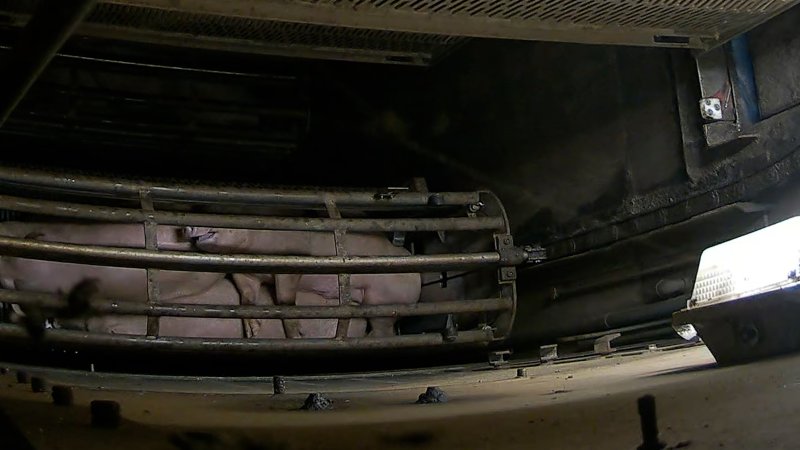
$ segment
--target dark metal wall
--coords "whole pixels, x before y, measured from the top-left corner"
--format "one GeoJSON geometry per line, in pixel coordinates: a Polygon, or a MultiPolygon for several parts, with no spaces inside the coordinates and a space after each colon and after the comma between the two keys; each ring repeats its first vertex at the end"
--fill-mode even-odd
{"type": "Polygon", "coordinates": [[[699,252],[710,244],[762,224],[764,208],[726,205],[759,199],[765,192],[795,178],[800,164],[797,156],[800,90],[798,39],[794,26],[800,14],[797,9],[750,34],[762,114],[766,120],[753,129],[758,137],[743,148],[705,149],[695,108],[700,97],[691,53],[677,50],[484,40],[468,40],[433,67],[393,66],[271,58],[85,39],[71,40],[63,53],[137,61],[147,66],[57,57],[0,135],[3,160],[134,174],[300,185],[376,186],[402,184],[413,176],[426,177],[432,190],[492,189],[506,204],[517,243],[546,243],[558,261],[521,274],[517,337],[527,343],[573,332],[593,331],[598,315],[664,301],[654,290],[661,279],[691,279],[699,252]],[[161,66],[202,68],[189,71],[161,66]]]}
{"type": "Polygon", "coordinates": [[[221,75],[122,65],[58,57],[15,114],[0,141],[9,150],[4,157],[30,159],[34,145],[37,163],[84,166],[87,154],[112,166],[111,155],[126,169],[148,174],[178,174],[205,178],[246,179],[267,183],[356,186],[401,183],[412,176],[426,176],[433,189],[491,188],[504,199],[519,237],[526,241],[545,240],[566,224],[618,208],[624,198],[685,180],[670,63],[670,50],[481,40],[470,41],[437,66],[428,68],[278,60],[156,48],[146,52],[137,47],[82,40],[71,43],[64,51],[101,58],[114,56],[161,64],[200,66],[254,75],[221,75]]]}

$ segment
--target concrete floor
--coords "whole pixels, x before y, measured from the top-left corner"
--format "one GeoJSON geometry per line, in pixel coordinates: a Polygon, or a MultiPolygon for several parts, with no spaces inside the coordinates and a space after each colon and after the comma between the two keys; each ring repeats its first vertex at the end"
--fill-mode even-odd
{"type": "Polygon", "coordinates": [[[51,371],[42,374],[54,382],[75,385],[76,406],[53,407],[49,395],[32,393],[28,385],[16,384],[12,371],[0,379],[0,407],[37,449],[176,449],[175,435],[189,431],[213,432],[215,439],[190,437],[192,450],[232,448],[251,449],[405,448],[634,449],[642,442],[635,399],[647,393],[656,396],[661,439],[674,448],[705,449],[799,448],[800,433],[800,354],[743,366],[718,367],[705,347],[697,346],[530,367],[526,378],[516,378],[516,369],[478,370],[472,367],[378,375],[291,378],[287,380],[288,394],[272,397],[269,379],[151,378],[134,381],[123,376],[51,371]],[[91,429],[87,404],[94,399],[113,399],[120,402],[125,423],[116,431],[91,429]],[[333,398],[336,410],[321,412],[298,411],[307,392],[323,391],[333,398]],[[440,385],[451,398],[447,404],[415,405],[416,397],[429,385],[440,385]]]}

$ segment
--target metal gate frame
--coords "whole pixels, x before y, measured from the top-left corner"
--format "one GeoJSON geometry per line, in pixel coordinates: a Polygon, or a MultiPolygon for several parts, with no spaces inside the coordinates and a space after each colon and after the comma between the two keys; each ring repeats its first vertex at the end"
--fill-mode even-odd
{"type": "MultiPolygon", "coordinates": [[[[0,237],[0,255],[51,261],[148,269],[148,303],[142,303],[97,299],[91,302],[91,313],[148,316],[148,336],[102,334],[59,329],[46,331],[45,343],[67,346],[124,348],[144,350],[189,351],[272,354],[312,350],[331,351],[406,348],[485,343],[506,339],[511,331],[516,307],[515,267],[527,260],[527,252],[513,245],[505,213],[498,199],[490,192],[458,192],[428,193],[394,188],[371,191],[319,191],[153,183],[54,173],[0,167],[0,208],[29,214],[112,223],[144,223],[145,249],[92,246],[0,237]],[[339,251],[341,236],[348,231],[369,232],[444,232],[477,231],[492,233],[496,250],[476,253],[399,256],[339,256],[229,255],[157,250],[155,229],[157,224],[251,229],[333,231],[339,251]],[[493,322],[474,330],[459,332],[454,336],[437,333],[375,338],[347,338],[343,332],[330,339],[222,339],[158,337],[159,317],[235,318],[240,319],[297,319],[324,318],[339,319],[338,329],[351,318],[419,316],[478,312],[498,314],[493,322]],[[159,302],[152,274],[159,269],[232,273],[340,274],[340,307],[185,305],[159,302]],[[429,272],[486,269],[497,269],[498,289],[496,298],[404,305],[348,306],[349,274],[429,272]],[[328,211],[332,218],[288,217],[193,213],[164,210],[164,202],[171,202],[252,206],[287,206],[328,211]],[[401,211],[416,215],[458,211],[459,217],[396,218],[342,218],[339,211],[354,207],[366,211],[401,211]],[[141,202],[141,209],[36,199],[36,194],[54,194],[141,202]]],[[[0,302],[52,310],[65,303],[59,295],[0,290],[0,302]]],[[[0,323],[0,341],[13,342],[29,339],[24,327],[0,323]]]]}

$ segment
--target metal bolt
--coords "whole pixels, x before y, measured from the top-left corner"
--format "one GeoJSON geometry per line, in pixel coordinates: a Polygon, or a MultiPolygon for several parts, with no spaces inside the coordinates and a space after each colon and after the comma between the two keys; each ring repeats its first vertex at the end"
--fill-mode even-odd
{"type": "Polygon", "coordinates": [[[286,389],[285,382],[284,378],[280,376],[274,376],[273,379],[273,391],[275,395],[280,394],[284,394],[286,389]]]}
{"type": "Polygon", "coordinates": [[[520,378],[525,378],[529,375],[528,374],[527,368],[521,368],[517,369],[517,377],[520,378]]]}
{"type": "Polygon", "coordinates": [[[30,381],[30,375],[26,372],[22,371],[18,371],[16,374],[17,383],[24,384],[28,384],[30,381]]]}
{"type": "Polygon", "coordinates": [[[470,204],[468,208],[470,213],[476,213],[482,209],[485,205],[483,202],[476,202],[478,203],[470,204]]]}
{"type": "Polygon", "coordinates": [[[505,237],[507,238],[504,238],[503,243],[506,245],[510,245],[511,243],[511,239],[509,237],[505,237]]]}
{"type": "Polygon", "coordinates": [[[716,111],[720,111],[721,110],[721,106],[720,104],[716,104],[715,103],[714,108],[716,111]]]}
{"type": "Polygon", "coordinates": [[[71,387],[67,386],[57,385],[53,386],[51,395],[54,404],[60,406],[69,406],[73,404],[74,400],[73,392],[71,387]]]}
{"type": "Polygon", "coordinates": [[[121,422],[121,408],[118,402],[106,400],[95,400],[90,403],[91,421],[91,426],[99,428],[117,428],[121,422]]]}
{"type": "Polygon", "coordinates": [[[47,391],[47,382],[43,378],[39,377],[32,377],[30,382],[32,391],[36,393],[42,393],[47,391]]]}
{"type": "Polygon", "coordinates": [[[710,99],[706,99],[705,102],[705,104],[710,106],[711,105],[711,101],[710,99]]]}

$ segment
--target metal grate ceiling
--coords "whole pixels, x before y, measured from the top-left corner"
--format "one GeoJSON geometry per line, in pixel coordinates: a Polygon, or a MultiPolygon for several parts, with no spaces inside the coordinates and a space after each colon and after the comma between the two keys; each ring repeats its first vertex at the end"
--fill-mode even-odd
{"type": "MultiPolygon", "coordinates": [[[[425,64],[446,52],[466,37],[482,37],[573,42],[709,48],[764,21],[796,4],[799,0],[225,0],[107,0],[98,6],[80,30],[79,34],[188,46],[282,55],[412,64],[425,64]]],[[[0,11],[28,13],[36,0],[0,0],[0,11]]]]}
{"type": "Polygon", "coordinates": [[[106,0],[114,3],[154,7],[177,11],[191,11],[303,23],[456,36],[465,36],[594,43],[683,46],[707,48],[750,28],[798,3],[798,0],[226,0],[106,0]]]}
{"type": "MultiPolygon", "coordinates": [[[[158,8],[107,3],[99,3],[75,34],[80,35],[148,42],[160,44],[286,56],[401,64],[426,65],[462,41],[464,37],[419,33],[412,33],[370,29],[349,28],[316,24],[300,23],[188,11],[167,10],[158,8]]],[[[0,16],[7,15],[13,25],[22,26],[35,8],[36,0],[0,0],[0,16]]]]}

